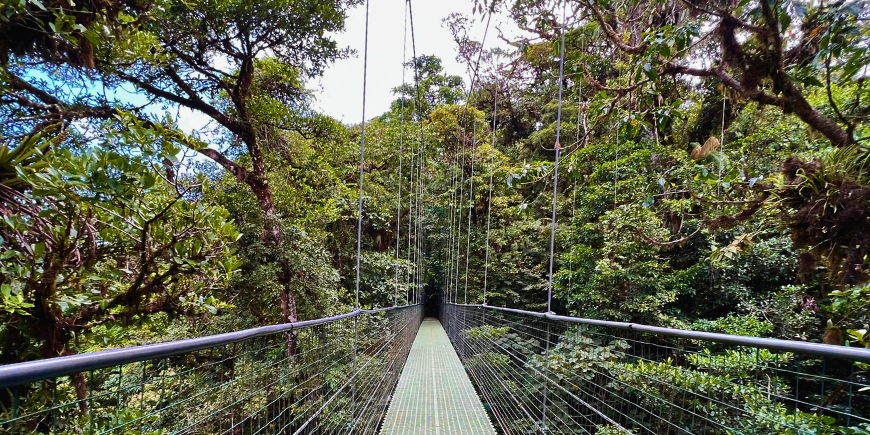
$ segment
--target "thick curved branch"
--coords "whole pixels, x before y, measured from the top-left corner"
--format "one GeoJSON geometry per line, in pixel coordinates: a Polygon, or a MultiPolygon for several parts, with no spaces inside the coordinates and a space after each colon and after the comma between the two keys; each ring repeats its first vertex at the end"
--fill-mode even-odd
{"type": "Polygon", "coordinates": [[[248,178],[248,172],[245,168],[229,159],[221,153],[213,149],[207,148],[197,149],[197,152],[209,158],[219,164],[234,175],[238,182],[245,182],[248,178]]]}
{"type": "Polygon", "coordinates": [[[199,111],[207,115],[232,132],[243,136],[248,133],[241,124],[199,98],[195,99],[183,97],[160,88],[135,76],[125,73],[118,73],[119,77],[132,83],[155,96],[167,100],[185,107],[199,111]]]}
{"type": "Polygon", "coordinates": [[[704,69],[692,68],[669,62],[665,64],[664,72],[671,75],[684,74],[699,77],[706,77],[715,76],[726,86],[738,92],[740,96],[764,105],[771,105],[780,107],[785,113],[793,113],[805,123],[821,133],[836,146],[845,146],[855,142],[850,134],[835,121],[821,113],[808,102],[801,91],[794,85],[785,73],[777,72],[772,77],[775,83],[781,90],[782,96],[773,95],[758,88],[749,88],[726,72],[723,68],[704,69]]]}
{"type": "Polygon", "coordinates": [[[652,245],[659,247],[669,247],[677,245],[684,243],[699,233],[701,229],[700,226],[697,230],[690,234],[679,239],[671,241],[663,242],[658,241],[653,239],[646,235],[642,228],[635,233],[642,238],[646,242],[652,245]]]}
{"type": "Polygon", "coordinates": [[[590,2],[586,2],[596,20],[607,37],[614,44],[622,51],[631,54],[643,54],[648,48],[647,44],[630,45],[624,42],[619,34],[617,34],[611,26],[606,23],[604,15],[595,5],[590,2]]]}

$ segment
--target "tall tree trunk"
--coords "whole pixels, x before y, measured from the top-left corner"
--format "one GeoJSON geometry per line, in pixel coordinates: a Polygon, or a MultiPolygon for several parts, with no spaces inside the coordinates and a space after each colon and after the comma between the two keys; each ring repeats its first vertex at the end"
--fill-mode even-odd
{"type": "Polygon", "coordinates": [[[248,142],[248,149],[252,159],[253,166],[253,170],[248,176],[246,181],[252,190],[264,215],[264,229],[261,238],[265,241],[272,242],[279,245],[281,241],[281,234],[276,221],[277,215],[272,197],[272,192],[267,179],[267,172],[263,155],[256,140],[252,137],[248,142]]]}
{"type": "Polygon", "coordinates": [[[284,323],[292,323],[298,321],[295,298],[289,291],[287,282],[282,287],[281,297],[282,319],[284,323]]]}
{"type": "MultiPolygon", "coordinates": [[[[282,249],[282,236],[278,222],[278,218],[267,176],[267,170],[263,153],[247,113],[246,106],[241,103],[236,103],[237,108],[244,119],[247,127],[247,134],[243,135],[246,145],[252,160],[252,171],[248,173],[245,181],[249,186],[257,199],[259,205],[264,216],[264,226],[260,239],[278,249],[282,249]]],[[[292,323],[298,321],[295,297],[290,293],[290,279],[281,279],[282,288],[280,296],[282,315],[282,323],[292,323]]],[[[292,358],[296,353],[297,341],[293,333],[287,333],[287,343],[288,363],[292,363],[292,358]]],[[[282,263],[281,268],[287,269],[288,265],[282,263]]]]}
{"type": "Polygon", "coordinates": [[[88,403],[87,396],[88,398],[88,393],[86,381],[84,373],[76,373],[70,376],[71,381],[73,382],[76,393],[76,397],[78,401],[78,406],[82,415],[87,415],[89,411],[88,403]]]}
{"type": "Polygon", "coordinates": [[[264,223],[263,231],[260,236],[261,240],[268,243],[276,245],[281,245],[282,237],[277,220],[277,215],[274,203],[272,199],[272,191],[264,175],[260,175],[255,173],[248,176],[246,182],[249,186],[254,194],[263,213],[264,223]]]}

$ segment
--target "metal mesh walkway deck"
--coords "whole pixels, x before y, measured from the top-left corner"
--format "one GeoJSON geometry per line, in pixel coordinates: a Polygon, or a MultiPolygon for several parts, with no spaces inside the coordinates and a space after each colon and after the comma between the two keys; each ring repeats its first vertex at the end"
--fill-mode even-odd
{"type": "Polygon", "coordinates": [[[423,321],[399,380],[381,431],[382,435],[404,434],[408,435],[429,434],[495,435],[495,431],[459,359],[439,321],[428,317],[423,321]]]}

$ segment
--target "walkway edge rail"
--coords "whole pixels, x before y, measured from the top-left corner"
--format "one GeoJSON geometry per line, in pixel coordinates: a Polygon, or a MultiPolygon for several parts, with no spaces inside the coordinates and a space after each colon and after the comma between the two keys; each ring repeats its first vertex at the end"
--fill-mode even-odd
{"type": "Polygon", "coordinates": [[[115,349],[0,366],[0,388],[11,387],[63,376],[154,359],[164,358],[247,340],[252,338],[290,331],[357,316],[363,314],[394,310],[414,306],[415,304],[368,310],[356,309],[344,314],[312,320],[266,326],[202,337],[115,349]]]}
{"type": "Polygon", "coordinates": [[[814,355],[861,362],[870,363],[870,349],[778,339],[735,335],[660,327],[631,323],[580,318],[508,308],[479,304],[463,304],[445,303],[443,304],[470,307],[477,307],[532,316],[554,320],[582,324],[604,326],[621,329],[633,330],[674,337],[709,341],[756,348],[814,355]]]}

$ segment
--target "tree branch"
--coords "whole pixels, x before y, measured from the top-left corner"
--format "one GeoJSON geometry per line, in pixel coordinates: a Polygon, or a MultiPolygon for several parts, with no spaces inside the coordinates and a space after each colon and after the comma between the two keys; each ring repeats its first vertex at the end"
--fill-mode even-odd
{"type": "Polygon", "coordinates": [[[604,15],[595,5],[590,2],[586,2],[596,20],[609,40],[613,43],[622,51],[631,54],[643,54],[648,48],[647,44],[630,45],[624,42],[620,36],[614,30],[610,25],[606,23],[604,15]]]}

